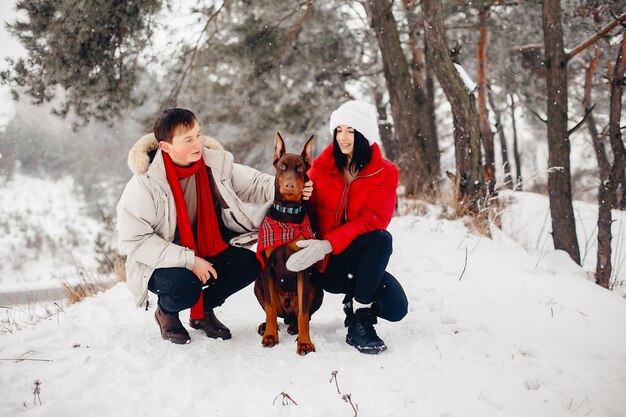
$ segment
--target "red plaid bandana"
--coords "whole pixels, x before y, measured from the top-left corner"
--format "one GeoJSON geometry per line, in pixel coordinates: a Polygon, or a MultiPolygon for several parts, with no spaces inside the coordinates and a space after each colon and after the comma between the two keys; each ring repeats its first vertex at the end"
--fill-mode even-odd
{"type": "Polygon", "coordinates": [[[315,235],[311,226],[308,215],[306,214],[302,223],[290,223],[278,221],[268,216],[266,216],[259,228],[259,235],[257,247],[257,256],[263,269],[265,266],[265,261],[260,254],[266,249],[275,247],[292,241],[301,235],[308,239],[314,239],[315,235]]]}

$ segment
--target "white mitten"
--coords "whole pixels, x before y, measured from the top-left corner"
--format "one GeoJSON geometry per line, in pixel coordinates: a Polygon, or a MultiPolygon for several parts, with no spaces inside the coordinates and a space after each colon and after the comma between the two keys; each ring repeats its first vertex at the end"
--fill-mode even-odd
{"type": "Polygon", "coordinates": [[[286,266],[288,270],[295,272],[304,270],[323,258],[332,251],[331,243],[327,240],[317,240],[312,239],[308,240],[302,240],[295,243],[302,249],[290,256],[286,263],[286,266]]]}

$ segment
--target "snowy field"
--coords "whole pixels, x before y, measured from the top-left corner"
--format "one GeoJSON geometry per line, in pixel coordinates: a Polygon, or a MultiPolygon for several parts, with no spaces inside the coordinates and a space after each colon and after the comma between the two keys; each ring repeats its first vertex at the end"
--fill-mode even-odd
{"type": "MultiPolygon", "coordinates": [[[[590,282],[589,273],[577,266],[563,253],[553,251],[536,236],[523,241],[523,234],[542,229],[543,214],[531,214],[539,202],[522,194],[522,201],[510,205],[503,216],[504,230],[521,243],[499,232],[491,239],[470,234],[462,221],[441,220],[435,209],[425,215],[396,217],[389,228],[394,237],[394,250],[389,269],[405,287],[410,302],[409,313],[401,323],[378,322],[377,330],[390,349],[379,356],[365,356],[346,344],[340,296],[326,295],[322,308],[312,317],[311,335],[318,351],[303,357],[297,356],[295,340],[282,325],[280,344],[273,349],[263,348],[255,329],[265,317],[249,287],[232,297],[216,313],[233,331],[233,340],[211,340],[191,329],[192,342],[184,347],[162,341],[153,317],[154,309],[136,309],[124,284],[86,300],[32,326],[0,336],[0,416],[149,416],[198,414],[214,416],[354,416],[354,410],[341,396],[349,393],[354,404],[358,404],[358,416],[507,416],[574,416],[623,417],[626,409],[626,300],[590,282]],[[38,398],[33,393],[35,379],[41,383],[38,398]],[[283,405],[283,391],[294,401],[283,405]],[[330,375],[335,371],[341,395],[330,375]]],[[[186,324],[188,311],[180,315],[186,324]]]]}
{"type": "Polygon", "coordinates": [[[0,292],[15,292],[23,290],[57,287],[65,280],[72,282],[82,273],[96,270],[97,264],[94,243],[102,225],[94,219],[86,215],[87,203],[75,195],[73,180],[69,177],[64,177],[58,180],[44,180],[20,174],[16,174],[0,187],[0,258],[6,260],[0,263],[0,292]]]}
{"type": "MultiPolygon", "coordinates": [[[[555,252],[551,233],[552,229],[548,197],[538,194],[522,192],[505,192],[501,195],[507,203],[501,215],[502,225],[502,231],[525,249],[537,256],[536,263],[549,263],[552,257],[567,256],[563,253],[555,252]]],[[[587,272],[589,279],[593,279],[597,261],[596,257],[597,247],[597,205],[574,201],[573,206],[583,270],[587,272]]],[[[612,215],[612,260],[613,270],[611,278],[611,285],[618,294],[626,295],[626,212],[613,210],[612,215]]]]}

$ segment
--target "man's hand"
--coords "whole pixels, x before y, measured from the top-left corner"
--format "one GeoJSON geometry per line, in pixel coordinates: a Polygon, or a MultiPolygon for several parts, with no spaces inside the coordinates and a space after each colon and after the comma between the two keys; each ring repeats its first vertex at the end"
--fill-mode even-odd
{"type": "Polygon", "coordinates": [[[217,279],[218,277],[217,273],[212,264],[206,260],[200,257],[195,257],[194,265],[192,271],[198,278],[204,286],[211,278],[217,279]]]}
{"type": "Polygon", "coordinates": [[[295,253],[290,256],[286,263],[287,269],[295,272],[304,270],[325,257],[325,255],[332,251],[332,246],[328,240],[316,240],[312,239],[310,240],[303,240],[296,242],[296,245],[303,249],[295,253]]]}
{"type": "Polygon", "coordinates": [[[304,185],[302,193],[303,195],[303,200],[309,200],[310,196],[311,197],[313,190],[313,182],[309,180],[304,185]]]}

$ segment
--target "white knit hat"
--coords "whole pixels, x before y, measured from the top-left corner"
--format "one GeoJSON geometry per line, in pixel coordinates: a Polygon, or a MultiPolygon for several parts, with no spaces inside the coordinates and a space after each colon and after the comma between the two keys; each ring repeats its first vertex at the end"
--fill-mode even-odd
{"type": "Polygon", "coordinates": [[[377,120],[377,113],[375,107],[365,101],[353,100],[343,104],[331,114],[329,129],[332,136],[337,126],[344,125],[351,127],[361,133],[368,141],[371,147],[380,136],[377,120]]]}

